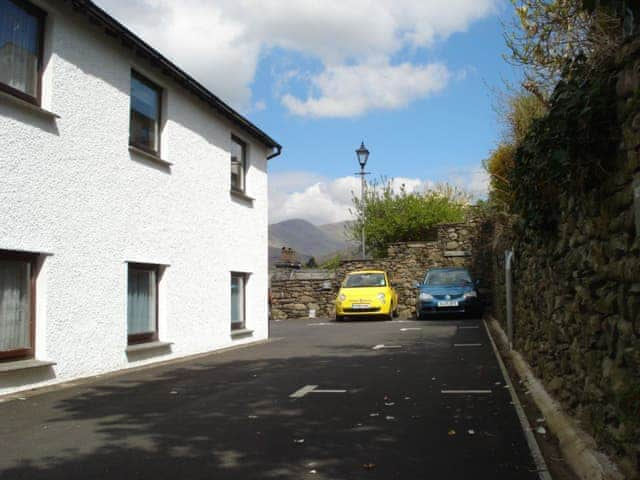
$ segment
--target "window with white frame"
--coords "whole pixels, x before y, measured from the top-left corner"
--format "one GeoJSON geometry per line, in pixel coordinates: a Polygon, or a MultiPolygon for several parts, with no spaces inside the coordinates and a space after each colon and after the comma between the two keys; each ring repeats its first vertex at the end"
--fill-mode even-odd
{"type": "Polygon", "coordinates": [[[134,263],[128,263],[127,299],[127,323],[128,343],[133,344],[154,341],[158,339],[158,285],[159,267],[155,265],[134,263]]]}
{"type": "Polygon", "coordinates": [[[246,287],[248,275],[245,273],[231,272],[231,329],[234,330],[244,329],[246,325],[246,287]]]}
{"type": "Polygon", "coordinates": [[[37,255],[25,253],[0,250],[0,360],[16,359],[33,357],[35,337],[35,279],[37,255]]]}
{"type": "Polygon", "coordinates": [[[246,143],[235,136],[231,136],[231,191],[244,192],[245,190],[246,171],[247,167],[246,162],[246,154],[247,148],[246,143]]]}
{"type": "Polygon", "coordinates": [[[0,90],[4,91],[35,104],[40,104],[41,79],[43,60],[43,38],[46,12],[25,0],[0,0],[0,90]]]}

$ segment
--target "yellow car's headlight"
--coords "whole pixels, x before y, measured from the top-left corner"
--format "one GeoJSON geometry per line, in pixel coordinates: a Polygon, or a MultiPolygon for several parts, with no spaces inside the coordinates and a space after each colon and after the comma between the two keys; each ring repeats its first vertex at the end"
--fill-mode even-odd
{"type": "Polygon", "coordinates": [[[386,298],[384,293],[378,293],[377,296],[378,300],[383,303],[385,303],[385,300],[386,298]]]}
{"type": "Polygon", "coordinates": [[[346,299],[346,295],[342,294],[341,293],[338,297],[338,300],[342,302],[344,302],[346,299]]]}

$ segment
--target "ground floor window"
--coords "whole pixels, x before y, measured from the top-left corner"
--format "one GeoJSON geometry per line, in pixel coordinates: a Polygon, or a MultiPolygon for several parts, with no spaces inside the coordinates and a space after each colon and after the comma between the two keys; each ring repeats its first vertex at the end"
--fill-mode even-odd
{"type": "Polygon", "coordinates": [[[37,255],[18,252],[0,250],[0,360],[4,360],[33,357],[35,332],[35,275],[37,255]]]}
{"type": "Polygon", "coordinates": [[[133,344],[158,340],[158,274],[159,270],[157,265],[128,263],[127,310],[128,343],[133,344]]]}
{"type": "Polygon", "coordinates": [[[243,329],[245,328],[246,314],[246,292],[247,274],[243,273],[231,272],[231,330],[243,329]]]}

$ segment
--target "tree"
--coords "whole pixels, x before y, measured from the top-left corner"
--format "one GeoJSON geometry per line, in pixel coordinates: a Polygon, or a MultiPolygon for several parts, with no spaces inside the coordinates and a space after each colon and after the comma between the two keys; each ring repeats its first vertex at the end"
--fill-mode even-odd
{"type": "Polygon", "coordinates": [[[312,255],[306,263],[306,268],[317,268],[317,263],[314,257],[312,255]]]}
{"type": "Polygon", "coordinates": [[[510,63],[524,68],[523,88],[546,103],[568,64],[577,59],[586,59],[595,63],[614,52],[624,37],[632,32],[638,16],[637,0],[510,0],[515,9],[515,20],[508,24],[504,34],[509,53],[506,58],[510,63]]]}
{"type": "Polygon", "coordinates": [[[363,200],[353,197],[354,208],[352,212],[357,220],[348,226],[348,236],[355,241],[360,241],[364,221],[367,251],[374,256],[381,257],[385,255],[389,244],[396,242],[419,241],[431,238],[433,234],[433,227],[440,223],[459,222],[464,220],[465,212],[469,202],[469,197],[465,192],[449,185],[442,185],[423,193],[407,192],[403,184],[398,193],[394,191],[391,180],[386,181],[382,179],[380,183],[375,182],[368,186],[363,200]]]}

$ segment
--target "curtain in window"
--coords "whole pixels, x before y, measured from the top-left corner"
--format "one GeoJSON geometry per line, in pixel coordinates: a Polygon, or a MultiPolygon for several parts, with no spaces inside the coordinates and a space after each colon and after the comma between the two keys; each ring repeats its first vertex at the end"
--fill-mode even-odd
{"type": "Polygon", "coordinates": [[[0,82],[36,98],[37,95],[39,68],[39,19],[28,13],[9,0],[0,0],[0,82]]]}
{"type": "Polygon", "coordinates": [[[238,328],[244,326],[244,277],[237,275],[233,275],[231,281],[231,321],[232,327],[238,328]]]}
{"type": "Polygon", "coordinates": [[[156,273],[153,271],[130,268],[128,278],[128,334],[131,335],[145,333],[155,332],[156,328],[156,273]]]}
{"type": "Polygon", "coordinates": [[[0,260],[0,351],[8,351],[22,349],[31,347],[30,286],[30,263],[22,261],[0,260]]]}

